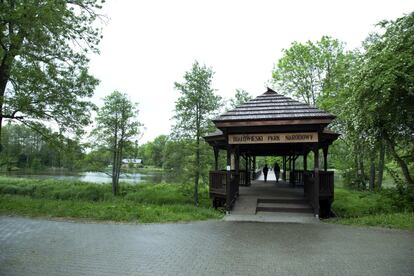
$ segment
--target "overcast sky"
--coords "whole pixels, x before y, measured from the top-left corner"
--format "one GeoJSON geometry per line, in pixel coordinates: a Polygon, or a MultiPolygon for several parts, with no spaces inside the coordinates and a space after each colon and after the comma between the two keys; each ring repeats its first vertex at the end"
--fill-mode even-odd
{"type": "Polygon", "coordinates": [[[158,135],[170,133],[174,108],[179,92],[174,90],[174,81],[181,82],[185,71],[189,71],[194,60],[211,67],[215,73],[213,86],[222,97],[229,98],[233,96],[237,88],[245,89],[254,96],[264,93],[274,65],[281,56],[282,49],[288,48],[293,41],[319,40],[323,35],[329,35],[346,43],[347,50],[359,47],[361,43],[374,28],[375,24],[384,19],[395,19],[414,10],[414,1],[401,0],[383,1],[269,1],[240,1],[216,0],[201,1],[153,0],[149,1],[129,0],[113,0],[105,3],[103,12],[109,19],[103,30],[103,39],[100,45],[101,54],[91,58],[91,73],[102,81],[95,93],[94,101],[99,105],[103,104],[101,99],[115,90],[127,93],[133,101],[138,102],[140,111],[139,118],[146,128],[141,143],[154,139],[158,135]]]}

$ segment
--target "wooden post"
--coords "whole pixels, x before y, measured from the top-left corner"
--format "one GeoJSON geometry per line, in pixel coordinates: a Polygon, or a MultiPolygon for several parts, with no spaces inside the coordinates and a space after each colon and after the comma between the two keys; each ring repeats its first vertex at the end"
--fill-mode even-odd
{"type": "Polygon", "coordinates": [[[324,163],[324,171],[327,171],[328,166],[327,161],[328,150],[328,146],[324,146],[326,147],[323,147],[323,151],[324,163]]]}
{"type": "Polygon", "coordinates": [[[317,218],[319,218],[319,150],[317,146],[316,147],[314,150],[314,180],[313,201],[314,213],[317,218]]]}
{"type": "Polygon", "coordinates": [[[244,183],[245,186],[248,186],[249,184],[249,158],[247,154],[247,152],[245,156],[246,158],[244,159],[245,163],[243,164],[245,164],[244,169],[245,167],[244,183]]]}
{"type": "Polygon", "coordinates": [[[213,147],[214,152],[215,164],[215,171],[218,171],[218,162],[219,152],[219,148],[217,147],[213,147]]]}
{"type": "Polygon", "coordinates": [[[253,156],[253,161],[252,159],[253,165],[253,180],[255,180],[256,168],[256,156],[253,156]]]}
{"type": "Polygon", "coordinates": [[[253,177],[252,174],[252,158],[249,154],[248,157],[248,171],[246,173],[249,177],[248,181],[249,180],[248,184],[249,186],[251,185],[251,181],[253,177]]]}
{"type": "Polygon", "coordinates": [[[240,155],[239,146],[236,146],[235,151],[235,172],[236,180],[234,183],[235,187],[232,187],[236,189],[236,193],[237,197],[239,194],[240,176],[240,155]]]}
{"type": "Polygon", "coordinates": [[[284,154],[282,163],[282,171],[283,169],[282,176],[282,180],[285,181],[286,181],[286,157],[284,154]]]}
{"type": "Polygon", "coordinates": [[[231,194],[230,196],[231,190],[230,192],[231,186],[230,188],[231,182],[231,153],[232,149],[231,145],[228,145],[227,148],[227,157],[226,176],[226,212],[228,213],[230,212],[231,194]]]}
{"type": "Polygon", "coordinates": [[[292,165],[292,174],[291,172],[292,179],[290,181],[292,184],[294,188],[296,184],[295,181],[296,183],[295,174],[295,164],[296,158],[297,157],[293,156],[292,165]]]}

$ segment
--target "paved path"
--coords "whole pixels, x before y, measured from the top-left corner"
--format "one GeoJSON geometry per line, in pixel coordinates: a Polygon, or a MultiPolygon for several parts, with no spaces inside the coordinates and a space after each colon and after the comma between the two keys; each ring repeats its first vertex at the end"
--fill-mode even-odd
{"type": "Polygon", "coordinates": [[[186,224],[156,224],[142,225],[87,223],[55,221],[35,219],[0,217],[0,275],[414,275],[414,232],[352,227],[326,224],[300,224],[242,223],[218,221],[198,222],[186,224]]]}

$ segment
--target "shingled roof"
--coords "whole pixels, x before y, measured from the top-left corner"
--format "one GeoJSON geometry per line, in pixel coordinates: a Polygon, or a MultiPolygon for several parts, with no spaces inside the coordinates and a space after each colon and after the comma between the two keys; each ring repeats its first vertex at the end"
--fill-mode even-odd
{"type": "Polygon", "coordinates": [[[213,120],[213,122],[234,121],[248,121],[252,120],[256,121],[263,120],[286,120],[309,119],[329,119],[333,120],[336,116],[312,106],[300,102],[279,94],[269,88],[264,94],[263,94],[233,109],[222,114],[213,120]]]}

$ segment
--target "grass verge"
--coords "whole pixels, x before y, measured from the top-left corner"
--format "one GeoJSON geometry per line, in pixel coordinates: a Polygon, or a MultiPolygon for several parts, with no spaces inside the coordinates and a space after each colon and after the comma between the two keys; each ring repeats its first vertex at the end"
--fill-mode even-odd
{"type": "Polygon", "coordinates": [[[325,220],[327,222],[350,225],[376,226],[399,229],[414,230],[414,215],[412,201],[405,195],[399,195],[397,189],[385,189],[380,192],[356,191],[343,188],[335,188],[335,200],[332,207],[338,217],[325,220]]]}
{"type": "Polygon", "coordinates": [[[381,227],[410,230],[414,232],[414,213],[410,212],[405,213],[395,213],[383,214],[369,215],[357,217],[343,218],[337,218],[326,220],[329,222],[347,225],[377,226],[381,227]]]}
{"type": "Polygon", "coordinates": [[[222,213],[210,208],[208,197],[208,191],[206,187],[200,188],[200,207],[194,207],[192,201],[192,190],[191,185],[179,184],[155,184],[133,185],[121,184],[121,192],[119,196],[111,196],[111,185],[100,185],[66,181],[19,179],[1,177],[0,182],[0,214],[7,215],[21,215],[35,217],[59,217],[132,222],[154,223],[217,219],[222,217],[222,213]]]}

